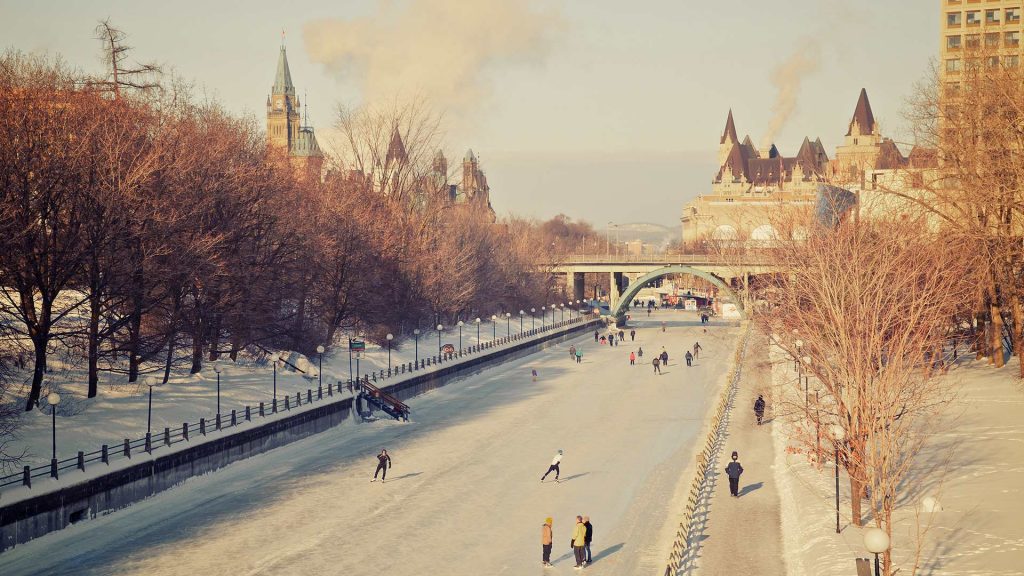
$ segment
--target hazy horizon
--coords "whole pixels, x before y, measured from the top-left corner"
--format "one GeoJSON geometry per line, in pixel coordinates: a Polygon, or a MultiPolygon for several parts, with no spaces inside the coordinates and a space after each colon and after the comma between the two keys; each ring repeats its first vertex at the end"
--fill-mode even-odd
{"type": "Polygon", "coordinates": [[[96,21],[108,17],[128,34],[134,60],[160,62],[236,112],[262,118],[284,29],[293,79],[309,108],[313,123],[326,142],[336,105],[415,94],[430,98],[446,114],[446,153],[455,161],[470,147],[478,154],[492,188],[492,202],[497,212],[546,219],[560,212],[602,228],[607,221],[649,222],[675,227],[684,202],[711,189],[719,137],[730,107],[741,138],[747,134],[758,144],[770,131],[783,154],[793,155],[804,136],[820,137],[831,157],[845,130],[861,87],[866,88],[884,134],[900,141],[906,132],[899,112],[938,50],[939,12],[931,0],[808,3],[792,0],[727,7],[713,3],[653,1],[627,10],[614,2],[500,0],[469,4],[451,0],[355,0],[338,5],[322,0],[311,0],[299,10],[263,0],[238,8],[194,1],[146,6],[116,1],[26,4],[0,0],[5,48],[60,54],[68,63],[90,71],[100,70],[99,46],[92,36],[96,21]]]}

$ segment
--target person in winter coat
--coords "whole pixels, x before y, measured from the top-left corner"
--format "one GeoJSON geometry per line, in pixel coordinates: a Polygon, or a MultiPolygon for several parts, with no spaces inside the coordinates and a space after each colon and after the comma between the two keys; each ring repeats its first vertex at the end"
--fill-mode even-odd
{"type": "Polygon", "coordinates": [[[614,334],[609,334],[607,338],[610,346],[614,346],[614,342],[615,338],[614,334]]]}
{"type": "Polygon", "coordinates": [[[759,395],[754,404],[754,410],[757,422],[757,425],[761,425],[763,419],[765,408],[765,402],[763,398],[763,395],[759,395]]]}
{"type": "Polygon", "coordinates": [[[701,344],[700,346],[699,342],[695,342],[694,346],[693,347],[693,353],[694,359],[700,358],[699,357],[699,353],[702,349],[701,344]]]}
{"type": "Polygon", "coordinates": [[[586,530],[582,516],[576,516],[576,524],[573,531],[571,542],[576,562],[575,568],[582,568],[584,564],[585,560],[586,530]]]}
{"type": "Polygon", "coordinates": [[[643,354],[643,352],[642,347],[638,347],[637,356],[638,358],[642,358],[643,354]]]}
{"type": "Polygon", "coordinates": [[[582,354],[582,350],[581,349],[577,349],[575,353],[576,359],[576,363],[581,363],[582,354]]]}
{"type": "Polygon", "coordinates": [[[384,472],[381,477],[382,484],[385,480],[387,471],[391,466],[391,459],[385,448],[378,454],[377,458],[379,462],[375,471],[374,477],[370,482],[376,482],[378,473],[384,472]]]}
{"type": "Polygon", "coordinates": [[[556,473],[555,479],[557,482],[559,477],[560,471],[560,462],[563,456],[563,450],[559,449],[554,456],[550,465],[548,469],[542,477],[541,480],[543,482],[548,474],[550,474],[552,471],[556,473]]]}
{"type": "Polygon", "coordinates": [[[629,357],[630,363],[630,365],[635,365],[636,356],[635,352],[632,352],[632,350],[629,357]]]}
{"type": "Polygon", "coordinates": [[[661,375],[660,363],[660,359],[657,357],[655,357],[652,362],[653,367],[654,369],[654,373],[661,375]]]}
{"type": "Polygon", "coordinates": [[[605,336],[602,335],[600,338],[600,344],[603,345],[605,344],[607,340],[605,336]]]}
{"type": "Polygon", "coordinates": [[[668,366],[669,356],[666,350],[665,351],[663,347],[663,351],[661,352],[660,357],[662,364],[668,366]]]}
{"type": "Polygon", "coordinates": [[[576,351],[576,347],[574,345],[572,346],[571,346],[569,350],[570,354],[570,358],[571,360],[575,360],[576,351]]]}
{"type": "Polygon", "coordinates": [[[725,470],[729,478],[729,484],[730,494],[734,497],[739,497],[738,488],[740,476],[743,472],[743,468],[738,461],[738,452],[733,451],[731,456],[732,460],[727,466],[725,470]]]}
{"type": "Polygon", "coordinates": [[[625,334],[623,330],[619,330],[617,335],[619,340],[621,341],[624,340],[624,336],[625,334]]]}
{"type": "Polygon", "coordinates": [[[692,355],[690,351],[686,351],[685,358],[687,366],[692,366],[693,355],[692,355]]]}
{"type": "Polygon", "coordinates": [[[594,335],[594,339],[596,344],[597,343],[599,339],[599,334],[598,330],[595,330],[594,335]]]}
{"type": "Polygon", "coordinates": [[[585,560],[584,565],[592,563],[591,550],[591,544],[593,537],[593,528],[590,522],[589,516],[583,516],[583,521],[585,529],[585,560]]]}
{"type": "Polygon", "coordinates": [[[547,517],[542,527],[541,543],[542,545],[542,564],[545,566],[551,566],[550,557],[552,548],[553,536],[552,528],[553,526],[553,518],[547,517]]]}
{"type": "Polygon", "coordinates": [[[635,341],[635,337],[636,331],[634,330],[632,330],[630,331],[631,341],[635,341]]]}

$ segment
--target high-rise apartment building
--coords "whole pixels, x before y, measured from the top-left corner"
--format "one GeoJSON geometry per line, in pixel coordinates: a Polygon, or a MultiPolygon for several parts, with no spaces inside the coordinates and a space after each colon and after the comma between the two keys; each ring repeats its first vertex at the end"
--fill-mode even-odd
{"type": "Polygon", "coordinates": [[[942,78],[947,90],[957,90],[962,72],[969,66],[994,66],[1019,67],[1022,54],[1021,38],[1024,27],[1021,16],[1024,0],[940,0],[942,12],[941,24],[940,69],[942,78]]]}

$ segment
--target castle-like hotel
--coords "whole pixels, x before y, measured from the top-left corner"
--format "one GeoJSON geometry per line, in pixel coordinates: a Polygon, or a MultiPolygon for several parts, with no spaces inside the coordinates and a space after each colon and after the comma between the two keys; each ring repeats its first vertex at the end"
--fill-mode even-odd
{"type": "Polygon", "coordinates": [[[748,135],[740,142],[731,109],[721,138],[718,156],[719,168],[712,182],[712,194],[701,195],[684,207],[682,218],[682,237],[684,244],[693,244],[707,239],[737,241],[770,241],[777,236],[770,218],[778,217],[780,208],[814,205],[821,184],[829,184],[847,189],[860,196],[875,189],[881,179],[888,182],[895,171],[907,168],[927,168],[934,165],[934,154],[916,148],[906,157],[891,139],[882,136],[873,115],[866,91],[862,89],[842,145],[837,147],[834,160],[829,158],[820,140],[805,138],[795,156],[785,158],[773,144],[764,149],[756,148],[748,135]]]}
{"type": "MultiPolygon", "coordinates": [[[[266,102],[267,112],[266,134],[268,146],[282,154],[292,168],[304,176],[318,181],[324,178],[324,155],[319,146],[313,128],[302,121],[301,104],[292,80],[285,47],[281,45],[274,82],[266,102]]],[[[419,196],[412,201],[423,203],[428,195],[438,195],[451,204],[484,209],[491,221],[496,219],[489,197],[490,188],[477,156],[469,149],[463,159],[461,183],[449,183],[448,163],[442,151],[438,149],[433,157],[430,174],[417,180],[414,187],[419,191],[419,196]]],[[[384,163],[373,168],[396,179],[403,174],[409,163],[409,157],[400,133],[396,127],[392,133],[384,163]]],[[[370,191],[387,195],[392,182],[375,182],[373,176],[355,170],[338,176],[370,191]]]]}

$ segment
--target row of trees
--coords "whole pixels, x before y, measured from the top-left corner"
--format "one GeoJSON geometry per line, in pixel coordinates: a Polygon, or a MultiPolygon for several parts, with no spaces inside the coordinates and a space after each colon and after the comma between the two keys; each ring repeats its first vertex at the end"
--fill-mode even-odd
{"type": "MultiPolygon", "coordinates": [[[[39,399],[49,358],[55,353],[88,367],[88,397],[96,396],[103,374],[125,374],[130,383],[158,365],[165,381],[176,364],[199,372],[205,359],[277,347],[310,352],[319,344],[330,346],[339,330],[359,329],[372,337],[426,323],[519,308],[529,302],[549,302],[552,285],[548,274],[525,274],[539,258],[535,224],[515,219],[495,223],[478,207],[456,204],[418,175],[428,169],[409,163],[408,195],[366,184],[379,175],[353,168],[352,147],[332,158],[326,179],[310,178],[269,147],[253,119],[236,117],[215,103],[195,100],[181,83],[143,81],[121,71],[120,35],[106,28],[113,52],[111,78],[92,78],[45,57],[9,52],[0,57],[0,357],[9,370],[17,366],[29,374],[24,408],[31,409],[39,399]]],[[[386,114],[364,112],[366,124],[350,123],[352,112],[340,113],[339,128],[364,145],[386,147],[392,132],[414,130],[426,116],[405,109],[386,114]]],[[[431,147],[437,142],[425,137],[414,146],[431,147]]]]}
{"type": "MultiPolygon", "coordinates": [[[[920,86],[909,108],[918,146],[933,151],[936,164],[899,169],[881,180],[873,205],[862,205],[844,214],[788,214],[772,224],[779,233],[770,250],[760,253],[778,267],[778,273],[754,283],[749,297],[757,304],[758,323],[788,353],[797,374],[777,395],[777,411],[793,422],[791,445],[819,465],[837,456],[850,481],[852,523],[862,525],[866,515],[892,537],[903,508],[922,509],[922,498],[942,485],[943,456],[925,462],[919,457],[956,390],[949,379],[941,377],[966,341],[998,367],[1004,366],[1008,351],[1024,354],[1022,291],[1024,268],[1024,94],[1020,69],[994,65],[969,67],[954,85],[935,75],[920,86]]],[[[918,516],[918,538],[892,543],[904,549],[900,570],[915,574],[923,564],[923,526],[918,516]]],[[[892,552],[885,552],[885,575],[898,571],[892,552]]]]}

